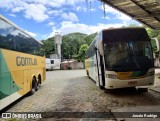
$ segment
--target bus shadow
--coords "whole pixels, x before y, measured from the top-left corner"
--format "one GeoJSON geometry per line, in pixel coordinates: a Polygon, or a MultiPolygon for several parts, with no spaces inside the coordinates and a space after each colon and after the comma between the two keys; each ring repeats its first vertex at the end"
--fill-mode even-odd
{"type": "Polygon", "coordinates": [[[114,95],[118,95],[116,94],[121,95],[136,95],[147,92],[148,91],[144,88],[138,88],[140,89],[133,87],[129,87],[127,88],[112,89],[104,89],[105,94],[106,93],[109,93],[114,95]]]}

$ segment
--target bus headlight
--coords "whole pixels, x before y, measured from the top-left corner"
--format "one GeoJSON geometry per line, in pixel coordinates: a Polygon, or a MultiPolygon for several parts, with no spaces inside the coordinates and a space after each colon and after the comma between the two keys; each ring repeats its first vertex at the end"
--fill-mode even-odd
{"type": "Polygon", "coordinates": [[[111,74],[106,74],[107,79],[108,78],[117,79],[117,75],[111,74]]]}
{"type": "Polygon", "coordinates": [[[151,71],[153,72],[149,72],[148,71],[147,76],[153,76],[155,73],[155,71],[151,71]]]}

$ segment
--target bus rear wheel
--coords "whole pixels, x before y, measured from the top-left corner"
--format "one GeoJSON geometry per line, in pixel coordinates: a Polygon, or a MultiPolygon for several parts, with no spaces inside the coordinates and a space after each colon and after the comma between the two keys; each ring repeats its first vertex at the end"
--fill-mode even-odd
{"type": "Polygon", "coordinates": [[[34,77],[32,80],[32,87],[29,93],[31,95],[33,95],[35,93],[36,89],[36,84],[37,86],[36,81],[34,77]]]}
{"type": "Polygon", "coordinates": [[[36,81],[36,84],[35,91],[38,91],[40,87],[39,83],[36,81]]]}
{"type": "Polygon", "coordinates": [[[38,78],[38,81],[36,81],[37,85],[36,86],[36,91],[38,91],[40,87],[41,83],[41,76],[39,74],[38,78]]]}

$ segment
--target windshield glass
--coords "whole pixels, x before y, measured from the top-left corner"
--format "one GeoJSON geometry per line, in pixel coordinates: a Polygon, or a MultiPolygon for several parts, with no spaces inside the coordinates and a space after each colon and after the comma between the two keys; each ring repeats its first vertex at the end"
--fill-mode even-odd
{"type": "Polygon", "coordinates": [[[130,71],[145,70],[153,67],[154,66],[153,63],[152,51],[151,46],[149,41],[130,41],[126,42],[114,43],[109,43],[104,45],[105,47],[105,62],[107,70],[116,71],[130,71]]]}

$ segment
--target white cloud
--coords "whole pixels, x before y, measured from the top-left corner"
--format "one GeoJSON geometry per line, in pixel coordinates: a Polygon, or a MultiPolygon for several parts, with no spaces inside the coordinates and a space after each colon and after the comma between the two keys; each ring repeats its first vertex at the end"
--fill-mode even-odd
{"type": "Polygon", "coordinates": [[[79,6],[78,6],[75,8],[77,10],[75,11],[79,11],[83,8],[79,6]]]}
{"type": "Polygon", "coordinates": [[[3,8],[8,10],[12,10],[13,13],[15,8],[15,12],[17,11],[21,11],[17,9],[20,9],[20,7],[23,7],[25,3],[23,1],[19,0],[0,0],[0,8],[3,8]]]}
{"type": "Polygon", "coordinates": [[[30,32],[25,30],[25,32],[29,34],[30,35],[35,38],[37,35],[36,33],[30,32]]]}
{"type": "Polygon", "coordinates": [[[83,6],[84,7],[78,6],[77,5],[74,9],[79,12],[85,12],[89,11],[93,12],[97,10],[94,8],[90,8],[92,9],[88,8],[87,8],[83,6]]]}
{"type": "Polygon", "coordinates": [[[24,7],[17,7],[13,9],[12,8],[12,12],[19,12],[25,9],[24,7]]]}
{"type": "Polygon", "coordinates": [[[70,5],[74,5],[73,6],[80,3],[85,2],[87,1],[85,0],[65,0],[66,4],[70,5]]]}
{"type": "MultiPolygon", "coordinates": [[[[130,17],[122,13],[115,9],[114,9],[111,7],[105,4],[105,11],[106,15],[108,13],[115,15],[115,18],[113,19],[118,19],[124,21],[122,22],[127,21],[133,20],[130,18],[130,17]]],[[[103,5],[99,7],[100,9],[104,11],[104,9],[103,5]]]]}
{"type": "Polygon", "coordinates": [[[62,14],[64,12],[61,10],[50,10],[47,12],[50,16],[51,15],[57,16],[62,14]]]}
{"type": "Polygon", "coordinates": [[[8,14],[9,16],[16,17],[16,15],[14,14],[8,14]]]}
{"type": "Polygon", "coordinates": [[[92,8],[91,7],[90,11],[96,11],[96,9],[92,8]]]}
{"type": "Polygon", "coordinates": [[[54,24],[54,22],[50,22],[49,21],[48,26],[53,26],[54,24]]]}
{"type": "Polygon", "coordinates": [[[59,28],[53,27],[53,31],[50,33],[49,37],[51,37],[55,35],[55,32],[58,32],[62,34],[63,35],[75,32],[79,32],[89,34],[94,33],[103,29],[105,29],[113,27],[115,28],[124,26],[126,24],[122,23],[108,24],[104,24],[100,23],[96,25],[89,25],[77,23],[74,23],[70,21],[64,21],[61,23],[61,27],[59,28]]]}
{"type": "Polygon", "coordinates": [[[28,9],[26,9],[25,13],[25,17],[31,19],[32,19],[38,22],[42,22],[47,19],[49,18],[49,16],[45,14],[46,10],[47,10],[46,7],[42,6],[44,5],[39,4],[35,5],[37,4],[30,4],[26,6],[28,9]]]}
{"type": "Polygon", "coordinates": [[[77,22],[78,20],[79,22],[78,18],[75,13],[69,12],[71,13],[66,14],[68,13],[63,13],[62,16],[63,19],[77,22]]]}
{"type": "Polygon", "coordinates": [[[24,16],[26,18],[34,20],[37,22],[42,22],[46,20],[53,16],[60,16],[62,15],[65,20],[78,21],[78,17],[73,13],[63,14],[63,10],[66,8],[62,6],[64,6],[69,5],[74,6],[78,4],[86,2],[86,0],[1,0],[0,3],[0,8],[6,9],[10,11],[12,11],[12,13],[16,13],[21,12],[24,16]],[[59,10],[57,10],[57,8],[62,8],[59,10]],[[50,14],[50,17],[49,16],[50,14]]]}
{"type": "Polygon", "coordinates": [[[100,17],[104,19],[110,20],[110,17],[106,16],[102,16],[104,17],[100,17]]]}
{"type": "Polygon", "coordinates": [[[73,6],[81,2],[85,2],[87,0],[24,0],[25,2],[32,3],[41,4],[46,5],[52,7],[62,7],[64,5],[73,5],[73,6]]]}
{"type": "Polygon", "coordinates": [[[11,10],[13,12],[22,12],[22,11],[24,12],[24,16],[29,19],[32,19],[38,22],[42,22],[49,18],[47,14],[46,15],[47,8],[42,4],[31,4],[30,2],[30,4],[24,1],[18,0],[1,0],[0,3],[0,8],[4,8],[8,10],[11,10]]]}

